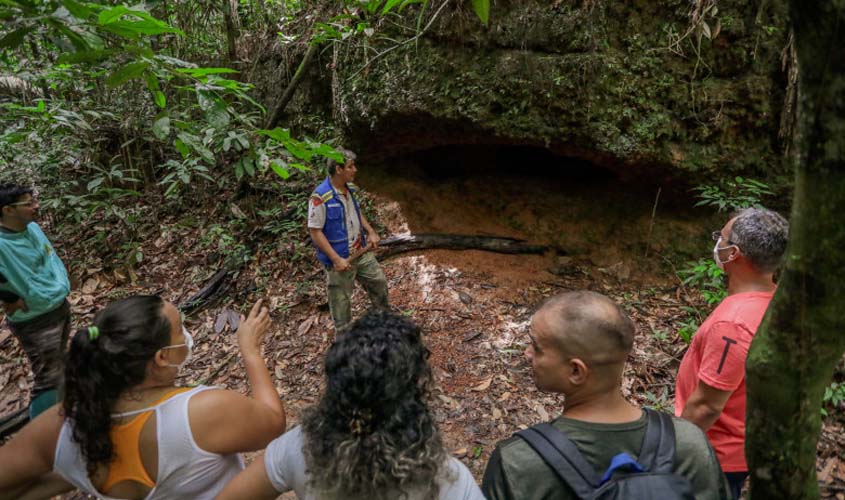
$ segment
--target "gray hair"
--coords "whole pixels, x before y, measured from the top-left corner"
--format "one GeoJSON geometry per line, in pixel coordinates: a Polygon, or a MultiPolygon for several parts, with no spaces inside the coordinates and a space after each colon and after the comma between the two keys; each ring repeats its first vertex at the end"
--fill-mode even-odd
{"type": "Polygon", "coordinates": [[[331,176],[335,175],[337,166],[339,165],[343,166],[345,162],[350,160],[354,161],[357,157],[355,153],[349,150],[339,147],[334,149],[343,156],[343,163],[340,163],[331,158],[327,158],[326,167],[327,165],[328,174],[331,176]]]}
{"type": "Polygon", "coordinates": [[[736,216],[729,235],[730,242],[738,246],[742,253],[758,271],[765,273],[774,272],[780,265],[787,246],[789,227],[788,221],[776,212],[763,208],[747,208],[736,216]]]}

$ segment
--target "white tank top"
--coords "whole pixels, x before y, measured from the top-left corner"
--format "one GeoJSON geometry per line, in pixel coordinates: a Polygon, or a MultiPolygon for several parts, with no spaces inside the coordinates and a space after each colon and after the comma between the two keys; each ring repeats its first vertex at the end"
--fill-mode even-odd
{"type": "MultiPolygon", "coordinates": [[[[240,454],[222,455],[205,451],[198,447],[191,432],[188,416],[188,403],[191,396],[214,387],[199,386],[189,391],[178,394],[149,409],[155,411],[158,441],[158,470],[156,484],[144,500],[194,499],[201,500],[214,498],[244,467],[240,454]]],[[[84,458],[78,445],[72,438],[71,423],[66,419],[61,429],[55,452],[53,471],[81,490],[106,500],[117,500],[99,493],[89,479],[84,458]]]]}

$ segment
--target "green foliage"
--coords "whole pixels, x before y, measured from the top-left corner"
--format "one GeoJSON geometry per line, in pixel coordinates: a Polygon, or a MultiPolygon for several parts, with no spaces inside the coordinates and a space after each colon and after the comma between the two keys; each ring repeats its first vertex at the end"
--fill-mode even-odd
{"type": "Polygon", "coordinates": [[[828,409],[833,410],[839,408],[845,401],[845,383],[833,382],[825,389],[823,397],[823,403],[821,413],[825,417],[829,416],[828,409]]]}
{"type": "Polygon", "coordinates": [[[333,148],[318,142],[294,139],[288,130],[265,131],[258,128],[266,111],[250,94],[254,86],[230,77],[239,71],[225,67],[201,67],[179,57],[174,48],[197,45],[195,40],[178,41],[187,32],[163,22],[141,7],[114,6],[70,0],[34,3],[23,0],[0,1],[0,16],[21,27],[0,35],[3,67],[25,78],[22,85],[39,86],[50,97],[32,102],[0,101],[0,121],[4,126],[0,141],[0,170],[11,164],[31,182],[43,177],[43,184],[56,193],[50,206],[70,208],[73,220],[82,220],[128,198],[139,196],[139,190],[161,185],[164,196],[177,201],[190,185],[195,188],[264,175],[270,169],[285,180],[293,170],[306,170],[321,157],[339,157],[333,148]],[[143,183],[136,174],[140,165],[147,171],[143,183]],[[104,137],[94,127],[114,131],[104,137]],[[26,72],[19,64],[26,59],[26,72]],[[131,171],[132,177],[119,174],[131,171]]]}
{"type": "Polygon", "coordinates": [[[711,258],[702,258],[696,261],[688,261],[686,267],[678,270],[678,275],[684,285],[698,289],[708,305],[714,305],[719,303],[727,296],[727,292],[724,282],[724,273],[711,258]]]}
{"type": "Polygon", "coordinates": [[[647,401],[646,406],[658,411],[672,411],[672,405],[665,390],[657,394],[647,391],[645,395],[647,401]]]}
{"type": "Polygon", "coordinates": [[[651,337],[656,341],[661,343],[667,341],[669,337],[669,332],[665,330],[655,330],[651,332],[651,337]]]}
{"type": "Polygon", "coordinates": [[[490,9],[490,0],[472,0],[473,9],[479,18],[485,25],[489,23],[490,9]]]}
{"type": "Polygon", "coordinates": [[[250,250],[237,235],[239,233],[238,222],[234,222],[226,226],[216,224],[212,224],[203,232],[200,240],[200,244],[214,252],[221,258],[225,266],[233,269],[238,268],[247,263],[253,258],[252,254],[250,250]]]}
{"type": "MultiPolygon", "coordinates": [[[[714,306],[723,300],[727,295],[727,290],[724,283],[724,273],[711,258],[702,258],[696,261],[689,261],[686,266],[678,271],[678,276],[684,285],[698,290],[708,306],[714,306]]],[[[706,314],[695,307],[685,306],[687,317],[678,323],[678,336],[688,345],[699,328],[700,318],[706,314]]]]}
{"type": "Polygon", "coordinates": [[[709,206],[717,208],[718,212],[742,209],[752,207],[760,207],[763,197],[775,195],[767,184],[762,182],[737,176],[732,179],[723,179],[719,185],[713,185],[699,186],[693,189],[697,194],[699,201],[693,206],[709,206]]]}
{"type": "MultiPolygon", "coordinates": [[[[221,40],[226,40],[225,10],[194,2],[117,4],[102,1],[52,0],[0,0],[0,75],[17,75],[24,92],[0,96],[0,177],[32,182],[43,188],[44,206],[75,224],[96,220],[104,227],[125,227],[129,236],[139,225],[138,197],[154,198],[164,203],[150,203],[154,210],[173,208],[184,199],[201,200],[219,190],[236,190],[247,184],[264,185],[308,172],[325,158],[342,159],[334,149],[323,142],[323,125],[317,141],[281,127],[270,130],[261,128],[267,111],[256,99],[253,86],[221,52],[221,40]],[[194,61],[214,61],[205,67],[194,61]]],[[[395,15],[417,4],[421,20],[429,3],[425,0],[344,0],[334,16],[323,22],[318,16],[312,43],[340,42],[353,37],[364,42],[375,36],[382,16],[395,15]]],[[[266,32],[268,21],[282,18],[282,25],[304,9],[301,0],[239,0],[236,10],[241,31],[266,32]]],[[[206,243],[231,262],[248,261],[251,252],[233,241],[241,227],[210,228],[206,243]]],[[[272,208],[257,212],[267,220],[264,229],[273,234],[292,235],[301,228],[302,213],[272,208]]],[[[113,246],[122,239],[96,229],[97,245],[111,245],[130,268],[144,259],[130,238],[126,248],[113,246]]]]}
{"type": "Polygon", "coordinates": [[[687,344],[690,344],[699,327],[699,325],[694,315],[690,315],[685,319],[680,321],[678,325],[678,337],[687,344]]]}

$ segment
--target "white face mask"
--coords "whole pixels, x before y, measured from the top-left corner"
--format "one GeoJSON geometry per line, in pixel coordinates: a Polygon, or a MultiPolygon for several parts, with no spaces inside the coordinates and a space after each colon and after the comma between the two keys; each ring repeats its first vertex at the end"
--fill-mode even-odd
{"type": "Polygon", "coordinates": [[[186,364],[191,360],[194,343],[193,337],[191,335],[183,325],[183,334],[185,338],[185,343],[167,346],[161,349],[168,349],[181,347],[186,346],[188,350],[188,352],[185,358],[181,363],[177,364],[169,364],[166,366],[175,367],[180,370],[186,364]]]}
{"type": "Polygon", "coordinates": [[[739,248],[734,244],[720,248],[719,245],[722,241],[721,236],[716,243],[713,249],[713,258],[720,270],[725,271],[725,264],[732,261],[734,259],[731,257],[724,261],[719,258],[719,251],[728,249],[733,248],[739,248]]]}

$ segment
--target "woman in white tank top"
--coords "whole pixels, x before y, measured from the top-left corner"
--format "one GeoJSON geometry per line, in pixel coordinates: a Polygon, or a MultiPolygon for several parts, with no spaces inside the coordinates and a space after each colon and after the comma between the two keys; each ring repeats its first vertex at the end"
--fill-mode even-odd
{"type": "Polygon", "coordinates": [[[261,355],[261,342],[269,324],[268,310],[257,303],[239,326],[237,337],[254,397],[249,398],[238,393],[204,386],[179,390],[173,386],[177,372],[189,360],[193,340],[183,325],[177,308],[155,296],[134,296],[112,303],[97,315],[93,326],[76,332],[68,354],[64,401],[42,414],[0,450],[0,498],[43,498],[76,488],[105,499],[212,499],[244,467],[238,453],[260,449],[285,430],[285,412],[261,355]]]}

